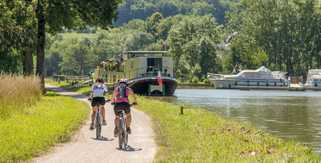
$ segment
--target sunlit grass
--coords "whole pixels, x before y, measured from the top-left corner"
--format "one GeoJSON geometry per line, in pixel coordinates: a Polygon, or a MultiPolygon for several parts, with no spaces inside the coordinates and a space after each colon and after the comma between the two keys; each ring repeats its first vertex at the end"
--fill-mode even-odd
{"type": "Polygon", "coordinates": [[[60,82],[52,80],[53,79],[45,79],[45,83],[56,86],[63,87],[68,87],[70,84],[68,82],[64,81],[60,81],[60,82]]]}
{"type": "Polygon", "coordinates": [[[87,117],[89,110],[87,104],[68,97],[58,96],[55,93],[49,92],[49,95],[44,97],[38,102],[35,105],[25,109],[25,112],[21,113],[19,112],[10,116],[11,117],[0,121],[0,162],[18,162],[18,161],[30,159],[34,156],[44,152],[57,143],[67,141],[74,130],[78,128],[87,117]]]}
{"type": "Polygon", "coordinates": [[[51,85],[61,87],[67,90],[75,92],[86,95],[89,95],[91,90],[91,87],[87,85],[86,86],[78,87],[71,87],[71,84],[66,82],[67,81],[63,81],[59,82],[49,79],[46,79],[46,83],[51,85]]]}
{"type": "Polygon", "coordinates": [[[14,112],[23,112],[25,108],[32,106],[34,104],[40,99],[41,95],[39,80],[38,78],[33,76],[27,77],[11,75],[0,75],[0,119],[5,118],[9,116],[14,112]]]}
{"type": "Polygon", "coordinates": [[[180,107],[176,105],[168,103],[144,98],[140,98],[138,108],[147,113],[152,118],[155,131],[157,135],[157,141],[159,148],[155,162],[319,162],[320,157],[309,148],[294,142],[288,142],[272,136],[266,133],[256,129],[248,124],[240,123],[227,119],[222,118],[212,112],[202,109],[187,107],[184,111],[184,115],[180,115],[180,107]]]}

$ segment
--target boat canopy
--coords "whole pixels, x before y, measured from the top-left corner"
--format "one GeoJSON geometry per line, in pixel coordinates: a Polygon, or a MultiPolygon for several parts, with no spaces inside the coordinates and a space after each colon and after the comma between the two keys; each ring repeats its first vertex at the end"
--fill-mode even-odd
{"type": "Polygon", "coordinates": [[[272,71],[267,68],[264,66],[261,67],[255,70],[243,70],[236,75],[226,75],[214,74],[208,75],[211,77],[215,79],[226,80],[231,80],[238,79],[242,80],[261,79],[267,80],[278,79],[286,79],[285,76],[286,73],[285,72],[277,71],[272,71]]]}

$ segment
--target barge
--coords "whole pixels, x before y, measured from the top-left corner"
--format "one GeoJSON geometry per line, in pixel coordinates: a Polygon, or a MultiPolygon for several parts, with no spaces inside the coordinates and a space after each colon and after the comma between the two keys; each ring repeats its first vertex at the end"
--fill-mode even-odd
{"type": "Polygon", "coordinates": [[[95,78],[102,78],[108,83],[116,84],[120,79],[124,78],[128,79],[129,88],[130,86],[136,94],[151,96],[172,96],[175,91],[177,86],[177,82],[174,77],[173,68],[173,62],[172,58],[168,56],[166,51],[129,51],[124,53],[123,53],[114,58],[103,61],[97,68],[95,72],[95,78]]]}

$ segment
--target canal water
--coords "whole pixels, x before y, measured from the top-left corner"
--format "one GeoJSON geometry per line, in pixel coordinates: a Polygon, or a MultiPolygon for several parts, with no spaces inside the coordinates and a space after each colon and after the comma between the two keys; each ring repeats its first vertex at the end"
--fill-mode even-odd
{"type": "Polygon", "coordinates": [[[272,134],[283,138],[298,141],[311,147],[317,152],[321,152],[321,92],[308,91],[304,92],[278,91],[258,91],[226,90],[204,89],[178,89],[175,94],[177,97],[176,102],[190,104],[207,108],[223,116],[242,121],[249,122],[255,126],[272,134]]]}

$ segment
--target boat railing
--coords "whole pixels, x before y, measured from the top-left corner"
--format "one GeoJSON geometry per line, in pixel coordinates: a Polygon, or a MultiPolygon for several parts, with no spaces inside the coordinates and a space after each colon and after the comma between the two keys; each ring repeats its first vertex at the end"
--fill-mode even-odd
{"type": "MultiPolygon", "coordinates": [[[[148,72],[146,73],[140,74],[139,77],[152,77],[157,76],[160,74],[157,72],[148,72]]],[[[161,73],[161,76],[166,77],[172,77],[170,73],[161,73]]]]}
{"type": "MultiPolygon", "coordinates": [[[[148,78],[155,77],[155,79],[158,75],[158,73],[151,72],[153,73],[147,73],[141,74],[134,78],[130,79],[132,81],[143,78],[148,78]]],[[[161,78],[165,79],[164,78],[170,79],[168,78],[173,79],[175,80],[175,79],[171,74],[167,73],[161,73],[161,78]]]]}

